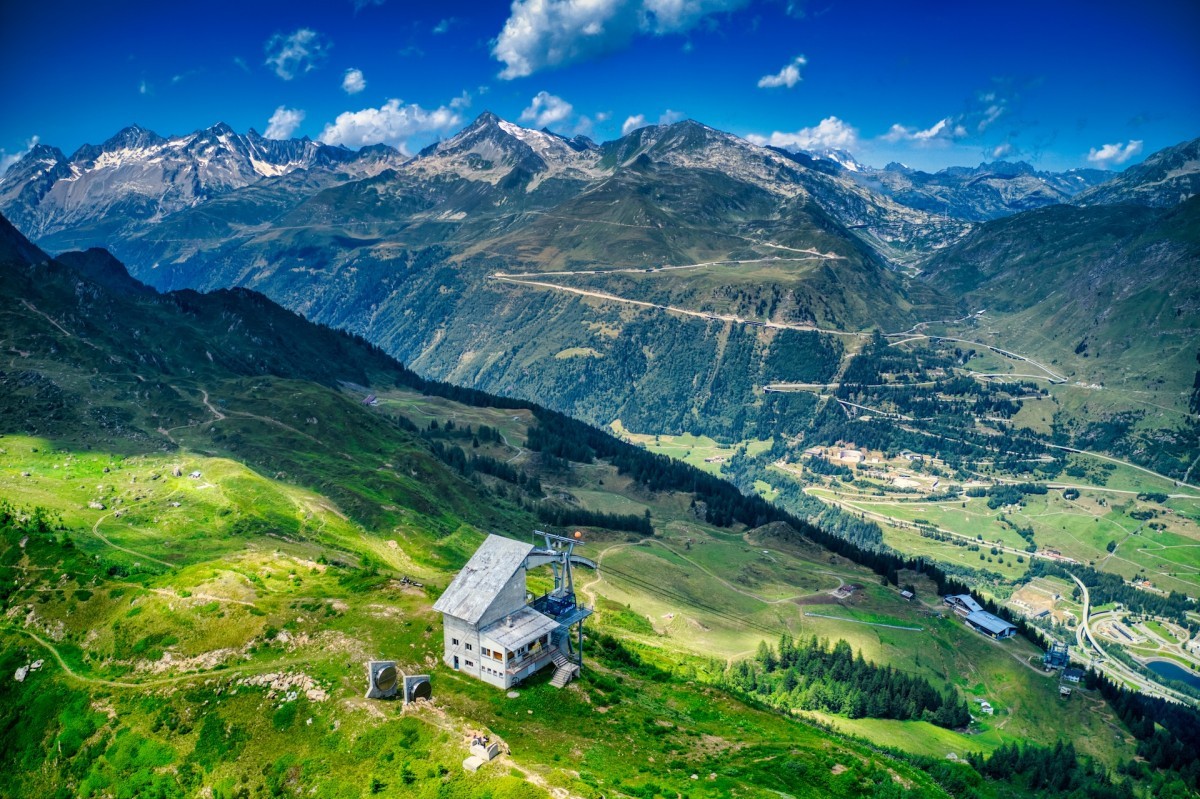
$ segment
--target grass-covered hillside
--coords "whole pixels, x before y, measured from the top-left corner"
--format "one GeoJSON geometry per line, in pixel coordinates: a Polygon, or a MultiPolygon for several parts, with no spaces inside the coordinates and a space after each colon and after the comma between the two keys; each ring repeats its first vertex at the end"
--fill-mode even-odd
{"type": "Polygon", "coordinates": [[[907,604],[872,571],[818,545],[827,539],[697,471],[663,462],[534,406],[425,382],[362,342],[311,324],[247,291],[158,295],[134,285],[102,251],[49,262],[7,228],[0,230],[0,294],[10,299],[0,317],[0,599],[0,796],[400,797],[1009,796],[1043,790],[1038,764],[1057,763],[1061,787],[1118,796],[1159,786],[1163,778],[1134,767],[1127,781],[1117,770],[1140,751],[1133,732],[1094,691],[1062,704],[1055,685],[1028,662],[1039,654],[1028,642],[983,640],[940,611],[933,581],[911,572],[920,600],[907,604]],[[553,517],[578,519],[600,572],[580,575],[583,594],[595,607],[582,679],[560,692],[538,677],[510,697],[442,667],[440,621],[429,606],[488,531],[521,537],[553,517]],[[784,632],[800,641],[845,639],[864,660],[844,675],[795,671],[808,690],[793,696],[747,688],[734,669],[784,632]],[[898,704],[886,710],[831,703],[872,679],[911,686],[929,700],[974,708],[987,697],[998,714],[956,730],[898,704]],[[433,676],[434,702],[413,709],[364,699],[364,661],[378,656],[433,676]],[[1012,779],[990,780],[962,761],[1016,744],[1029,746],[1012,779]],[[508,754],[473,775],[460,766],[477,731],[500,738],[508,754]],[[1067,724],[1077,750],[1053,750],[1067,724]],[[42,661],[17,682],[17,669],[42,661]]]}

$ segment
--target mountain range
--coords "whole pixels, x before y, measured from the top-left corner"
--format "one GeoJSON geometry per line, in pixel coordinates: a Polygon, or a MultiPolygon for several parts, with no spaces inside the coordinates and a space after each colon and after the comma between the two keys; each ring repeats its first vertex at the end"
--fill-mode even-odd
{"type": "Polygon", "coordinates": [[[840,153],[796,153],[760,146],[693,121],[645,127],[605,144],[526,129],[485,112],[457,134],[408,158],[382,145],[354,152],[305,140],[273,141],[220,126],[168,140],[136,127],[70,156],[39,145],[0,180],[0,210],[49,252],[106,245],[140,279],[161,289],[249,287],[310,318],[361,335],[429,376],[541,402],[593,422],[668,432],[695,430],[734,440],[779,423],[760,386],[775,380],[832,380],[856,332],[901,330],[987,308],[991,323],[1080,380],[1138,373],[1149,350],[1134,333],[1147,312],[1163,323],[1153,355],[1172,366],[1163,391],[1184,391],[1195,342],[1195,202],[1183,202],[1200,184],[1197,141],[1170,148],[1117,176],[1095,170],[1048,173],[1005,161],[926,174],[894,164],[873,170],[840,153]],[[1144,225],[1164,232],[1162,240],[1138,234],[1144,225]],[[1135,204],[1128,213],[1109,211],[1115,202],[1135,204]]]}

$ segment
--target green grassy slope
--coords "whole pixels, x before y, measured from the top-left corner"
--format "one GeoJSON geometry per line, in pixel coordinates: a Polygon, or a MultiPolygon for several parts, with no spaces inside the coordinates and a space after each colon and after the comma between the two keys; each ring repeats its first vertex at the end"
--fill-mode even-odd
{"type": "MultiPolygon", "coordinates": [[[[290,795],[301,789],[318,796],[540,796],[557,787],[577,796],[774,796],[941,795],[934,777],[992,793],[966,766],[916,766],[860,743],[745,704],[714,687],[725,664],[781,630],[849,640],[869,658],[925,676],[941,688],[990,697],[1007,716],[966,736],[917,722],[831,721],[857,735],[925,755],[986,751],[1007,740],[1055,741],[1053,683],[1018,661],[1035,653],[1028,645],[998,647],[935,613],[936,605],[904,604],[865,570],[778,526],[761,530],[716,527],[695,516],[689,494],[647,490],[604,462],[561,468],[524,448],[535,414],[497,399],[468,404],[420,392],[421,382],[359,341],[311,325],[247,292],[117,295],[64,264],[13,265],[11,253],[0,275],[4,294],[20,299],[3,318],[5,400],[0,418],[0,492],[14,507],[45,507],[56,517],[41,522],[7,510],[0,555],[5,602],[3,674],[40,657],[47,663],[21,684],[6,680],[0,693],[1,791],[19,795],[290,795]],[[607,567],[583,589],[599,610],[593,630],[616,633],[625,647],[594,639],[584,680],[562,693],[535,679],[514,700],[439,666],[440,626],[429,605],[489,530],[521,534],[535,525],[532,491],[477,474],[469,480],[434,456],[433,443],[463,447],[540,477],[546,494],[591,510],[626,513],[649,509],[657,532],[652,542],[605,530],[591,530],[589,552],[607,567]],[[363,660],[396,657],[407,671],[433,671],[437,702],[416,712],[361,700],[363,660]],[[470,730],[487,730],[507,742],[511,755],[472,777],[459,766],[470,730]],[[843,605],[824,592],[842,580],[868,586],[843,605]],[[467,426],[496,428],[501,438],[473,445],[467,426]],[[920,635],[852,621],[922,626],[920,635]],[[368,389],[380,398],[375,408],[360,402],[368,389]],[[629,577],[657,574],[649,587],[629,577]]],[[[1066,706],[1075,728],[1091,731],[1082,750],[1109,767],[1131,754],[1130,740],[1091,702],[1066,706]]]]}
{"type": "MultiPolygon", "coordinates": [[[[0,275],[5,295],[21,300],[4,316],[5,382],[0,478],[8,505],[0,551],[4,588],[1,793],[8,795],[220,796],[287,795],[301,789],[316,796],[411,795],[536,797],[557,785],[576,795],[696,791],[712,795],[855,795],[875,784],[902,780],[916,795],[940,792],[925,773],[859,745],[630,665],[615,654],[599,653],[585,682],[563,694],[536,680],[517,699],[456,679],[437,664],[441,630],[429,604],[490,528],[523,533],[536,523],[514,498],[488,481],[464,479],[434,457],[428,441],[386,407],[366,408],[343,381],[358,379],[384,391],[410,376],[344,335],[319,330],[247,293],[117,296],[65,265],[13,263],[10,249],[0,275]],[[362,661],[395,656],[408,672],[433,669],[439,701],[417,713],[360,699],[362,661]],[[486,728],[507,740],[512,755],[474,776],[461,771],[465,735],[486,728]],[[609,744],[613,734],[633,740],[643,758],[631,760],[609,744]],[[16,668],[38,658],[46,663],[20,684],[11,680],[16,668]],[[19,508],[46,507],[54,519],[27,519],[19,508]],[[577,738],[552,735],[570,718],[577,738]],[[403,575],[427,585],[423,590],[401,582],[403,575]]],[[[412,417],[449,419],[460,412],[493,422],[529,417],[523,410],[472,408],[408,391],[388,399],[412,417]]]]}

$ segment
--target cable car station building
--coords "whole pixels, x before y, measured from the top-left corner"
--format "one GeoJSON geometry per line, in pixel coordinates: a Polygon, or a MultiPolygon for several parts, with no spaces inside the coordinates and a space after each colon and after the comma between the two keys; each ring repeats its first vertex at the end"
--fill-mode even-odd
{"type": "Polygon", "coordinates": [[[575,540],[538,531],[535,535],[543,539],[543,547],[490,534],[432,607],[443,614],[445,663],[452,668],[505,690],[552,663],[556,670],[552,683],[560,688],[579,672],[582,661],[582,625],[591,610],[577,603],[573,583],[572,564],[594,567],[594,563],[573,553],[575,540]],[[526,570],[549,564],[554,571],[554,590],[531,601],[527,601],[526,570]],[[571,629],[576,625],[578,646],[572,652],[571,629]]]}

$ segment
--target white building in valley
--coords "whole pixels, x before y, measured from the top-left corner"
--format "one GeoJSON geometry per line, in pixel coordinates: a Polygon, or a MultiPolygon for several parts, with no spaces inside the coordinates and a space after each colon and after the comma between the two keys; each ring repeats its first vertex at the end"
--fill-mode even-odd
{"type": "Polygon", "coordinates": [[[582,622],[593,611],[577,604],[573,586],[572,565],[577,564],[594,567],[593,562],[572,553],[577,541],[538,531],[546,546],[541,547],[490,534],[433,606],[443,614],[445,664],[499,688],[510,688],[551,663],[557,669],[552,683],[560,687],[578,674],[582,658],[582,622]],[[550,564],[556,578],[553,591],[530,601],[526,587],[526,570],[550,564]],[[578,651],[571,651],[571,627],[577,625],[578,651]]]}

